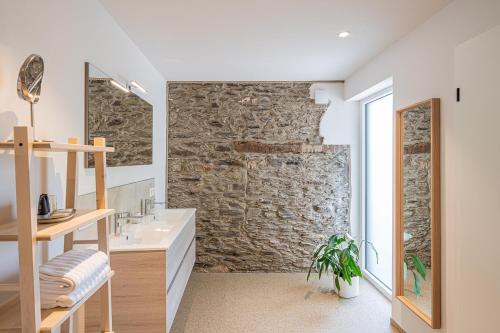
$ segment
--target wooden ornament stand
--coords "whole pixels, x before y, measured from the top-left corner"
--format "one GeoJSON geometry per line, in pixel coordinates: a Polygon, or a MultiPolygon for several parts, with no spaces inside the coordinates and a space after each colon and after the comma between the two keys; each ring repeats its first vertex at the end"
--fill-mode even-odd
{"type": "Polygon", "coordinates": [[[54,332],[61,326],[61,332],[84,333],[84,303],[98,291],[101,305],[101,332],[112,333],[111,284],[112,270],[106,280],[92,290],[81,300],[71,308],[57,308],[41,311],[40,300],[39,267],[39,241],[50,241],[64,236],[64,251],[70,251],[77,242],[73,240],[73,232],[80,228],[97,222],[98,249],[109,256],[109,233],[107,219],[115,210],[107,208],[106,173],[106,152],[113,152],[115,148],[105,147],[105,138],[94,138],[94,145],[79,145],[76,138],[70,138],[67,143],[43,142],[34,142],[31,127],[19,126],[14,128],[14,142],[0,142],[0,150],[10,150],[14,151],[16,191],[17,220],[7,224],[0,225],[0,241],[17,241],[19,256],[19,282],[0,284],[0,291],[12,291],[19,292],[18,300],[11,301],[4,309],[0,309],[0,332],[20,332],[24,333],[45,332],[54,332]],[[77,191],[78,159],[78,152],[95,153],[96,210],[77,210],[76,216],[66,222],[37,225],[37,192],[35,188],[35,171],[31,162],[36,151],[57,152],[67,153],[66,208],[75,208],[77,191]]]}

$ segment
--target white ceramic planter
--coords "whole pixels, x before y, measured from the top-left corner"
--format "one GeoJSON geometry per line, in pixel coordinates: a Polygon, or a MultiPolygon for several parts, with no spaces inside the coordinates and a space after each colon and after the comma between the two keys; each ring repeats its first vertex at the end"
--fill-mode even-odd
{"type": "Polygon", "coordinates": [[[351,283],[352,281],[352,285],[350,285],[345,281],[341,278],[339,278],[340,291],[339,292],[335,286],[334,288],[338,295],[343,298],[353,298],[359,296],[359,277],[353,277],[351,283]]]}

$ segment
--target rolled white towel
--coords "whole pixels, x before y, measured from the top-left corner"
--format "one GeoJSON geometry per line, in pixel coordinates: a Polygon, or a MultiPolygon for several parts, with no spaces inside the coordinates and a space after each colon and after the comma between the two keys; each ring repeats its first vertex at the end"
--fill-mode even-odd
{"type": "Polygon", "coordinates": [[[74,249],[56,257],[40,267],[40,276],[41,306],[45,309],[51,308],[59,306],[64,307],[71,307],[89,292],[93,288],[105,279],[110,271],[107,254],[91,249],[74,249]]]}

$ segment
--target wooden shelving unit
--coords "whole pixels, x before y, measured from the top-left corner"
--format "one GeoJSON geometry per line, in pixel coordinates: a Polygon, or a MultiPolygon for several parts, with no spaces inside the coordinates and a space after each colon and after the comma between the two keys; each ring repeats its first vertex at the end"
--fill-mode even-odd
{"type": "MultiPolygon", "coordinates": [[[[37,151],[60,152],[87,152],[91,153],[100,152],[114,152],[114,148],[110,147],[102,147],[86,145],[74,144],[68,143],[46,142],[33,142],[33,150],[37,151]]],[[[14,141],[4,141],[0,143],[0,150],[14,150],[14,141]]]]}
{"type": "MultiPolygon", "coordinates": [[[[79,229],[111,215],[114,213],[114,209],[98,209],[94,210],[78,210],[73,218],[65,222],[45,224],[38,224],[37,228],[36,239],[38,241],[50,241],[79,229]]],[[[17,241],[18,239],[17,221],[0,225],[0,241],[17,241]]]]}
{"type": "MultiPolygon", "coordinates": [[[[54,332],[59,327],[81,308],[89,298],[114,276],[114,271],[110,271],[108,278],[98,285],[81,300],[71,308],[56,308],[45,310],[41,310],[41,317],[40,332],[54,332]]],[[[22,332],[22,325],[20,315],[19,316],[21,309],[19,299],[14,299],[9,307],[9,310],[4,313],[0,314],[0,323],[3,323],[4,327],[0,326],[0,332],[22,332]]]]}
{"type": "Polygon", "coordinates": [[[40,332],[54,332],[55,328],[59,327],[84,305],[87,300],[104,285],[108,283],[113,275],[114,275],[114,271],[112,271],[108,274],[108,278],[100,283],[83,298],[76,304],[70,308],[57,308],[45,310],[42,310],[42,318],[40,332]]]}
{"type": "Polygon", "coordinates": [[[106,175],[106,153],[113,152],[114,148],[106,147],[104,138],[94,138],[94,145],[80,145],[75,138],[70,138],[67,143],[45,142],[34,142],[31,127],[14,127],[14,142],[0,142],[0,150],[12,150],[15,159],[17,220],[7,224],[0,225],[0,241],[14,241],[18,242],[19,260],[19,282],[0,284],[0,291],[19,291],[19,298],[12,300],[0,314],[0,332],[20,332],[24,333],[45,332],[55,332],[60,326],[63,333],[72,332],[79,333],[84,332],[84,304],[96,292],[100,293],[101,309],[101,332],[112,332],[111,287],[111,278],[115,272],[110,272],[107,279],[103,281],[71,308],[58,308],[47,310],[40,310],[39,259],[37,241],[51,241],[64,236],[64,252],[73,249],[73,231],[93,223],[97,223],[98,237],[98,249],[109,255],[109,233],[107,219],[115,210],[107,208],[106,175]],[[77,210],[77,214],[68,221],[50,224],[38,224],[36,219],[37,201],[34,177],[35,173],[31,161],[35,151],[56,152],[67,153],[66,208],[75,208],[77,188],[77,180],[78,152],[95,153],[96,210],[77,210]]]}

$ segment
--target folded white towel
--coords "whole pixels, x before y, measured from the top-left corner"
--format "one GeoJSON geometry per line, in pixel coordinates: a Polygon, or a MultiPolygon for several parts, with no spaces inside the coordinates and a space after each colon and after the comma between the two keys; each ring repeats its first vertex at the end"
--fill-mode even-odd
{"type": "Polygon", "coordinates": [[[43,309],[53,308],[58,306],[65,307],[71,307],[89,292],[93,288],[105,279],[110,271],[107,254],[91,249],[74,249],[56,257],[40,267],[40,277],[41,305],[43,309]]]}

